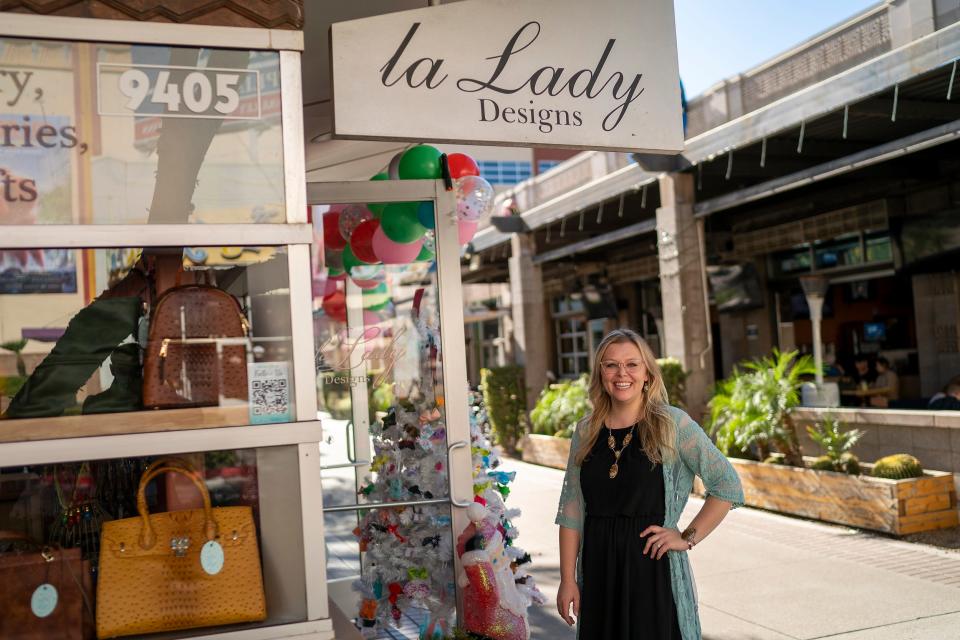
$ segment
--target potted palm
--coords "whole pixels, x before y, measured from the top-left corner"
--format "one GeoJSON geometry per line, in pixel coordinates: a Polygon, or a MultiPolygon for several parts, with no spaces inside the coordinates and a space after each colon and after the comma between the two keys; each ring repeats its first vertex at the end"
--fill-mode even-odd
{"type": "Polygon", "coordinates": [[[759,460],[767,460],[774,448],[781,453],[786,463],[796,466],[804,466],[795,424],[789,411],[800,404],[800,388],[806,376],[814,375],[815,369],[810,356],[800,356],[797,351],[781,352],[775,348],[771,355],[742,365],[742,369],[736,368],[731,377],[719,383],[715,394],[710,403],[709,427],[716,438],[718,447],[727,454],[755,451],[759,460]]]}

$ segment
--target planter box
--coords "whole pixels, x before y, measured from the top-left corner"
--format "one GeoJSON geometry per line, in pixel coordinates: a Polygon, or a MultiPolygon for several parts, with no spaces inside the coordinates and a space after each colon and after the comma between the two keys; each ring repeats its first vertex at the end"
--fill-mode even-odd
{"type": "MultiPolygon", "coordinates": [[[[771,464],[730,458],[743,484],[746,505],[829,522],[899,535],[958,526],[957,500],[952,473],[926,470],[924,477],[900,480],[892,480],[771,464]]],[[[694,490],[703,494],[703,486],[697,478],[694,490]]],[[[862,464],[866,470],[872,465],[862,464]]]]}
{"type": "Polygon", "coordinates": [[[529,462],[559,469],[565,469],[570,452],[571,439],[535,434],[531,434],[524,437],[518,445],[522,450],[522,461],[529,462]]]}

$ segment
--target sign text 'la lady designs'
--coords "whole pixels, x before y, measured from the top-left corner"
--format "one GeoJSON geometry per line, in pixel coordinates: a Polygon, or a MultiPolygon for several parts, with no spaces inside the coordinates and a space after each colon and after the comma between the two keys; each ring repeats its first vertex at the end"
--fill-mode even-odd
{"type": "Polygon", "coordinates": [[[530,146],[557,146],[615,150],[676,153],[683,149],[679,83],[672,2],[668,0],[475,0],[333,24],[332,28],[335,135],[345,138],[406,140],[530,146]]]}

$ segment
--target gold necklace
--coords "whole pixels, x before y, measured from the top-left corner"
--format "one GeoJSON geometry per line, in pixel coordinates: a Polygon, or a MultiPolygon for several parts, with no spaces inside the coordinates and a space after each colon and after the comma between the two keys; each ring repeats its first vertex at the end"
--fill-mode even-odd
{"type": "Polygon", "coordinates": [[[608,437],[607,442],[610,449],[613,452],[615,460],[614,464],[610,467],[609,474],[609,479],[614,479],[617,475],[619,470],[618,463],[621,455],[632,440],[633,433],[636,426],[636,422],[625,437],[622,445],[619,451],[616,448],[616,441],[612,433],[612,431],[608,426],[608,437]]]}

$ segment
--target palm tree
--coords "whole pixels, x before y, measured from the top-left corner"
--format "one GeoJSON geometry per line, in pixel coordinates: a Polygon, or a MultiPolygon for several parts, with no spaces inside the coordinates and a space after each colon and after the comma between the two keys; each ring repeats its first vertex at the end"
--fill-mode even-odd
{"type": "Polygon", "coordinates": [[[805,376],[814,375],[815,369],[811,356],[799,356],[797,351],[784,352],[774,349],[771,355],[743,365],[743,370],[735,369],[731,377],[719,383],[710,404],[711,413],[710,418],[711,432],[717,435],[717,445],[725,452],[749,450],[753,445],[757,448],[761,461],[767,457],[772,446],[783,453],[787,463],[802,467],[802,456],[796,427],[790,415],[790,410],[799,405],[799,390],[805,376]]]}

